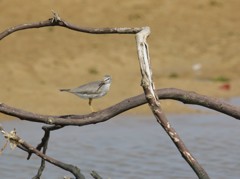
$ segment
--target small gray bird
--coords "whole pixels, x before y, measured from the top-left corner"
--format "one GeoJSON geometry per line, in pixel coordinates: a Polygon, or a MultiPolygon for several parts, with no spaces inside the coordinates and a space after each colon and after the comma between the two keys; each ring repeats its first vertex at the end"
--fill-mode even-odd
{"type": "Polygon", "coordinates": [[[102,81],[97,81],[88,83],[78,87],[71,89],[60,89],[60,91],[65,91],[76,95],[84,99],[89,99],[89,105],[92,112],[94,112],[94,110],[91,104],[92,104],[92,100],[96,98],[99,98],[106,95],[110,88],[111,82],[112,80],[110,75],[105,75],[102,81]]]}

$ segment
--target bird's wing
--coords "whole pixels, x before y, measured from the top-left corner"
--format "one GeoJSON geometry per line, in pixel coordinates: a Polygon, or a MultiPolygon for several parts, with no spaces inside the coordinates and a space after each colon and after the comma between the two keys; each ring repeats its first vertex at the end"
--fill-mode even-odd
{"type": "Polygon", "coordinates": [[[96,93],[100,93],[99,89],[98,89],[101,83],[101,81],[95,81],[97,82],[92,82],[78,87],[71,90],[72,93],[80,93],[89,94],[96,93]]]}

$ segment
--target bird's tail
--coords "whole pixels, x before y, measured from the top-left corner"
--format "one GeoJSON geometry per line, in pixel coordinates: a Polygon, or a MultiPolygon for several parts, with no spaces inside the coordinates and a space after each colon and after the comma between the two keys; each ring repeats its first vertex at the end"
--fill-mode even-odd
{"type": "Polygon", "coordinates": [[[62,92],[65,92],[63,91],[68,92],[71,90],[69,89],[58,89],[62,92]]]}

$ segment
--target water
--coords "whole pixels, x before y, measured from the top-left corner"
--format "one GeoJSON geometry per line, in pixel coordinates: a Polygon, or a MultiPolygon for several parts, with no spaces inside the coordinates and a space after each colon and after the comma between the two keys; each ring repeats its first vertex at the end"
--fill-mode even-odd
{"type": "MultiPolygon", "coordinates": [[[[91,178],[89,173],[93,170],[97,171],[103,178],[120,179],[124,178],[129,179],[167,179],[192,179],[197,178],[195,174],[190,167],[181,156],[161,127],[156,121],[154,117],[126,116],[121,115],[101,124],[79,127],[67,127],[60,130],[52,132],[51,139],[48,150],[48,155],[64,162],[73,164],[79,167],[86,178],[91,178]]],[[[208,173],[210,178],[223,179],[229,178],[234,179],[240,178],[240,121],[218,113],[213,113],[209,114],[175,115],[168,116],[168,118],[183,140],[188,148],[208,173]]],[[[8,147],[0,157],[0,174],[1,178],[8,179],[16,178],[21,179],[32,178],[37,172],[40,161],[38,157],[32,156],[31,160],[26,160],[26,153],[17,148],[13,152],[8,147]]],[[[41,139],[43,133],[39,124],[16,120],[10,121],[2,122],[3,127],[9,131],[16,127],[18,134],[27,142],[33,145],[37,145],[41,139]]],[[[59,179],[65,176],[72,176],[71,174],[47,163],[42,179],[59,179]]],[[[0,147],[2,147],[4,141],[2,136],[0,136],[0,147]]]]}

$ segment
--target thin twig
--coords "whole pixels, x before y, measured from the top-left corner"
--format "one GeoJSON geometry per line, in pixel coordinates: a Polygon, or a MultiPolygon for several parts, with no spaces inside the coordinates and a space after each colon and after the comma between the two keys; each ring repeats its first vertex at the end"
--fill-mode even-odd
{"type": "Polygon", "coordinates": [[[102,178],[96,171],[92,171],[91,174],[91,176],[95,179],[102,179],[102,178]]]}
{"type": "Polygon", "coordinates": [[[63,27],[76,31],[85,33],[96,34],[135,34],[141,31],[143,29],[141,28],[130,28],[126,27],[116,28],[96,28],[80,27],[72,24],[62,19],[57,13],[53,11],[53,17],[47,20],[38,22],[28,23],[22,24],[12,27],[9,28],[0,33],[0,40],[17,31],[35,28],[40,28],[52,26],[59,26],[63,27]]]}
{"type": "MultiPolygon", "coordinates": [[[[56,130],[64,127],[62,126],[43,126],[42,128],[45,132],[44,131],[44,135],[41,142],[36,148],[40,152],[43,147],[43,154],[46,154],[47,149],[50,136],[50,132],[54,130],[56,130]]],[[[45,167],[45,159],[42,158],[41,160],[41,164],[38,170],[38,171],[37,175],[32,178],[34,179],[40,179],[40,178],[45,167]]],[[[32,154],[33,153],[29,151],[28,154],[29,152],[29,154],[27,158],[29,160],[32,154]]]]}
{"type": "MultiPolygon", "coordinates": [[[[56,130],[63,128],[65,126],[56,125],[58,126],[52,125],[54,126],[43,126],[42,128],[44,131],[44,135],[41,141],[42,142],[38,144],[36,148],[37,150],[41,151],[42,147],[43,149],[43,153],[45,154],[44,150],[48,149],[47,148],[48,143],[50,136],[50,132],[56,130]]],[[[31,156],[32,153],[30,151],[29,154],[27,158],[29,160],[31,156]]]]}

